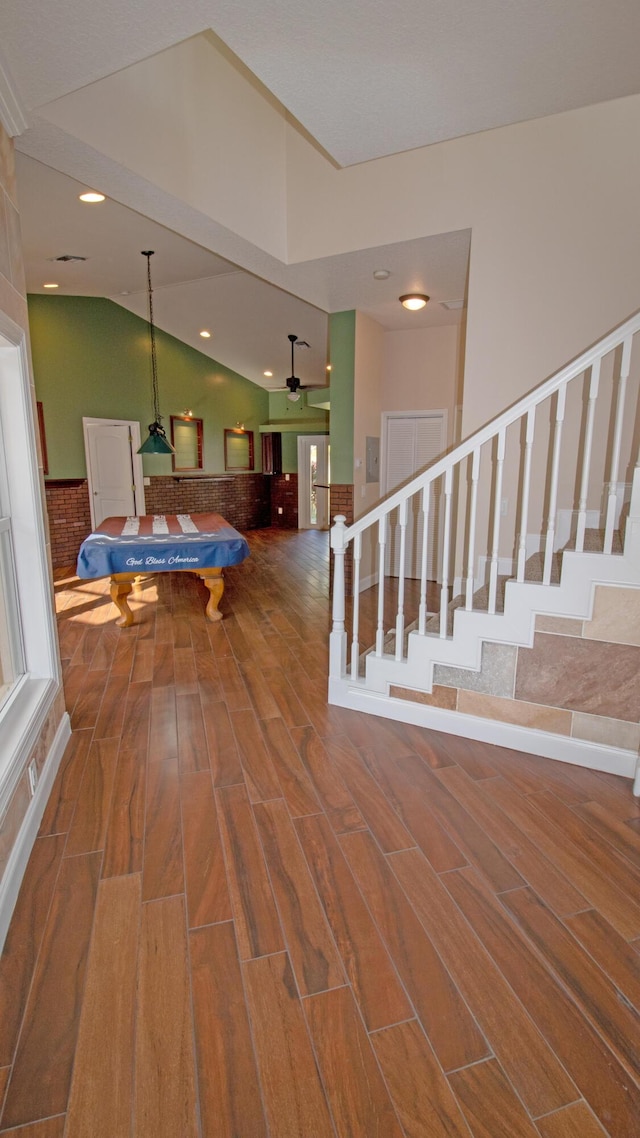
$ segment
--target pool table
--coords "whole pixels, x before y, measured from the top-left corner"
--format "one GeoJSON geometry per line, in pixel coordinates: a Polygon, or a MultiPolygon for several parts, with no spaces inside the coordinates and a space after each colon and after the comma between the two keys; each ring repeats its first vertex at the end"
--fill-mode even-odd
{"type": "Polygon", "coordinates": [[[223,619],[218,606],[224,590],[222,571],[224,567],[239,564],[249,555],[249,547],[244,537],[219,515],[214,513],[188,514],[106,518],[82,543],[78,556],[77,573],[80,578],[89,579],[111,576],[110,596],[122,615],[116,622],[121,628],[133,624],[133,615],[126,600],[136,580],[141,575],[161,572],[190,571],[200,576],[209,591],[205,614],[211,622],[223,619]]]}

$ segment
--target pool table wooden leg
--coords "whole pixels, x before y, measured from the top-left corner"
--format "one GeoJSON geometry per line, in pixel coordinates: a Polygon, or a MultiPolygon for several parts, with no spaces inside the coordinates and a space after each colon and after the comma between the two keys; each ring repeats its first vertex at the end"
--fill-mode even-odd
{"type": "Polygon", "coordinates": [[[209,620],[213,622],[219,621],[223,618],[223,614],[218,611],[218,605],[222,597],[224,590],[224,582],[221,568],[209,568],[198,573],[209,591],[209,598],[206,607],[206,615],[209,620]]]}
{"type": "Polygon", "coordinates": [[[137,576],[136,574],[123,574],[113,574],[111,577],[110,594],[113,602],[121,613],[121,617],[116,622],[117,626],[122,627],[128,627],[133,624],[134,618],[126,599],[132,590],[133,584],[137,576]]]}

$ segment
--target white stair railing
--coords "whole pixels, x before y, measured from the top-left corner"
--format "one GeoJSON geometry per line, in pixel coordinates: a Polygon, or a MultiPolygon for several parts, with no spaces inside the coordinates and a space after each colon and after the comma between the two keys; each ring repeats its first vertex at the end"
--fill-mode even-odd
{"type": "Polygon", "coordinates": [[[640,352],[633,353],[634,338],[640,331],[640,317],[638,313],[379,504],[348,528],[342,515],[336,517],[330,534],[334,560],[330,679],[349,679],[353,683],[362,683],[362,653],[404,660],[407,630],[444,639],[450,635],[449,613],[452,599],[469,611],[483,609],[492,614],[499,610],[501,577],[513,575],[521,583],[528,575],[527,562],[532,553],[543,555],[537,579],[548,585],[552,582],[557,545],[583,552],[587,531],[594,523],[604,531],[601,551],[611,555],[620,512],[620,481],[630,482],[639,457],[636,453],[640,352]],[[370,531],[367,548],[374,551],[375,600],[370,604],[368,591],[361,595],[363,538],[370,531]],[[392,587],[395,595],[395,616],[385,628],[392,587]],[[351,569],[348,606],[344,560],[351,569]],[[602,488],[606,488],[604,513],[600,519],[602,488]],[[367,599],[366,622],[363,618],[361,597],[367,599]],[[558,525],[559,511],[564,511],[564,531],[558,525]],[[349,609],[350,633],[345,628],[349,609]]]}

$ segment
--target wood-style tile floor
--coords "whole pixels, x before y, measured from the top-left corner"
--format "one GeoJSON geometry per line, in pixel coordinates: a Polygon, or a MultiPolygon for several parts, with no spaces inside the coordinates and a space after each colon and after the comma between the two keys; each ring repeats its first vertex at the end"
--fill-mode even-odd
{"type": "Polygon", "coordinates": [[[640,808],[624,780],[327,706],[327,535],[263,531],[250,534],[252,559],[227,573],[222,622],[211,626],[204,618],[204,588],[189,575],[158,576],[137,596],[135,627],[120,632],[103,582],[83,582],[58,573],[59,626],[68,705],[74,729],[31,857],[0,970],[0,1130],[31,1138],[325,1138],[636,1138],[640,1131],[640,808]]]}

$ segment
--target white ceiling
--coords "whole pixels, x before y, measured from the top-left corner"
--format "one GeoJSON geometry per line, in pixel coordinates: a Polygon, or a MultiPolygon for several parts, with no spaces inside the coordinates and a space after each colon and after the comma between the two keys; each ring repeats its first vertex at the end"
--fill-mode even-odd
{"type": "MultiPolygon", "coordinates": [[[[269,0],[110,0],[106,5],[88,5],[80,0],[4,0],[0,8],[0,64],[32,128],[19,140],[18,177],[28,288],[37,292],[52,274],[51,258],[67,252],[88,257],[82,265],[55,266],[61,294],[105,295],[144,315],[144,263],[138,251],[154,247],[153,272],[159,326],[265,386],[289,374],[287,332],[294,332],[313,346],[304,356],[305,380],[320,383],[326,360],[326,312],[358,307],[388,328],[422,327],[459,319],[439,304],[464,296],[469,249],[469,232],[448,234],[281,269],[271,264],[269,275],[289,291],[269,285],[209,251],[112,200],[95,207],[78,205],[79,184],[50,167],[71,170],[70,158],[61,162],[55,131],[43,131],[37,108],[203,31],[211,29],[339,165],[348,165],[469,133],[639,92],[640,4],[635,0],[472,0],[394,0],[269,0]],[[413,287],[433,296],[428,308],[416,317],[401,310],[396,297],[413,287]],[[387,282],[373,281],[376,267],[392,271],[387,282]],[[214,333],[207,345],[197,334],[203,325],[214,333]],[[266,366],[274,369],[274,381],[261,376],[266,366]]],[[[229,255],[230,248],[212,222],[209,248],[229,255]]],[[[143,194],[127,198],[138,209],[156,190],[146,185],[143,194]]],[[[96,173],[104,156],[94,155],[96,173]]]]}
{"type": "Polygon", "coordinates": [[[310,343],[310,352],[297,353],[296,373],[304,383],[325,384],[328,353],[326,313],[357,308],[388,329],[397,330],[457,323],[461,313],[444,309],[440,302],[464,298],[470,237],[468,230],[319,260],[296,270],[297,284],[304,295],[319,292],[325,299],[324,310],[241,270],[234,265],[112,199],[96,205],[82,204],[77,196],[87,187],[19,152],[16,157],[22,233],[28,293],[46,293],[44,282],[58,282],[55,295],[105,296],[146,318],[146,262],[140,251],[154,249],[151,265],[154,294],[154,318],[160,328],[263,387],[278,387],[291,370],[288,332],[310,343]],[[408,289],[426,290],[433,300],[422,313],[407,313],[398,302],[398,295],[408,289]],[[55,263],[54,258],[67,254],[87,257],[82,263],[55,263]],[[387,268],[391,274],[386,281],[374,280],[373,270],[387,268]],[[212,332],[210,341],[199,337],[201,328],[212,332]],[[264,370],[273,370],[273,378],[264,377],[264,370]]]}
{"type": "Polygon", "coordinates": [[[347,165],[487,129],[640,92],[640,6],[636,0],[454,0],[348,0],[179,0],[113,0],[101,5],[78,0],[4,0],[0,8],[0,43],[22,100],[31,110],[210,28],[266,86],[339,165],[347,165]]]}

